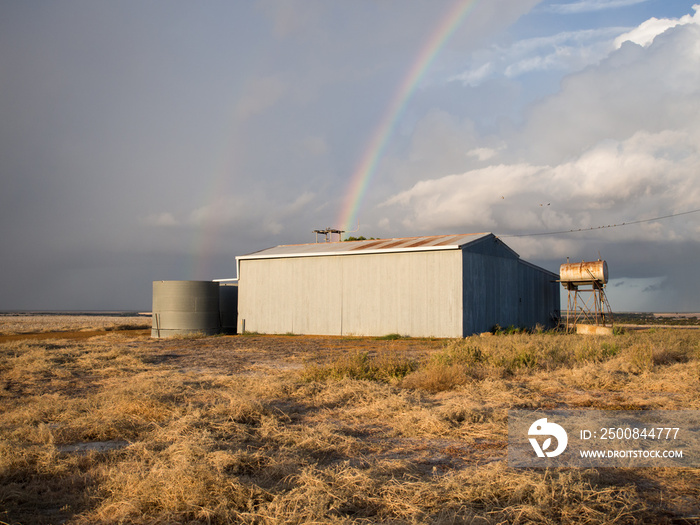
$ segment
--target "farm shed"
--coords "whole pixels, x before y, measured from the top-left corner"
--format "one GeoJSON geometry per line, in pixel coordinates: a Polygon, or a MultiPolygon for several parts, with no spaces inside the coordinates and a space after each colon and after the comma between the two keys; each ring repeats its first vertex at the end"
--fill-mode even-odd
{"type": "Polygon", "coordinates": [[[548,327],[559,314],[560,302],[558,275],[521,260],[518,255],[493,234],[481,233],[359,241],[330,242],[296,245],[284,245],[237,257],[239,293],[238,300],[238,332],[379,336],[394,333],[411,336],[459,337],[490,330],[494,325],[532,327],[538,324],[548,327]]]}

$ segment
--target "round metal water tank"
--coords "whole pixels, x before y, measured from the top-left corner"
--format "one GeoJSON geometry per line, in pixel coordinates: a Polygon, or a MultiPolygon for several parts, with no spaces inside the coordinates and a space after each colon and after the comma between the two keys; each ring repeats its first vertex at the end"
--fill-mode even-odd
{"type": "Polygon", "coordinates": [[[160,338],[199,333],[206,335],[218,334],[220,330],[219,299],[219,283],[208,281],[153,281],[152,329],[151,336],[160,338]]]}
{"type": "Polygon", "coordinates": [[[575,285],[596,283],[605,285],[608,281],[608,270],[606,262],[602,260],[597,261],[576,263],[565,263],[560,266],[560,279],[563,285],[570,284],[575,285]]]}

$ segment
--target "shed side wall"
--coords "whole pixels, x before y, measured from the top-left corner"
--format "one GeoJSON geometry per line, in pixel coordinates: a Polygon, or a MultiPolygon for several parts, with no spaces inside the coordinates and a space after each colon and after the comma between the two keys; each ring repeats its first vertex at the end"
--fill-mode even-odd
{"type": "Polygon", "coordinates": [[[523,261],[509,248],[494,236],[490,236],[463,248],[463,323],[465,336],[490,330],[497,324],[504,328],[511,326],[533,328],[538,324],[544,327],[550,327],[554,324],[553,320],[559,313],[560,304],[558,284],[554,281],[557,276],[543,269],[523,261]]]}
{"type": "Polygon", "coordinates": [[[560,311],[560,285],[556,281],[557,276],[544,270],[521,262],[519,268],[519,276],[520,288],[519,292],[521,309],[518,326],[534,328],[538,324],[545,328],[552,328],[556,326],[560,311]]]}
{"type": "Polygon", "coordinates": [[[486,254],[481,250],[475,253],[466,249],[463,252],[463,291],[464,303],[463,316],[464,336],[491,330],[497,324],[505,327],[518,324],[518,259],[505,249],[501,252],[496,251],[486,254]]]}
{"type": "Polygon", "coordinates": [[[239,284],[239,331],[244,321],[246,331],[331,335],[362,335],[379,336],[391,333],[412,336],[458,337],[462,334],[461,253],[458,249],[420,252],[241,260],[239,284]]]}
{"type": "Polygon", "coordinates": [[[338,276],[341,269],[336,257],[330,257],[325,261],[318,261],[311,258],[240,260],[238,320],[238,331],[275,333],[319,334],[323,335],[340,334],[341,318],[329,314],[334,311],[340,311],[342,297],[338,276]]]}

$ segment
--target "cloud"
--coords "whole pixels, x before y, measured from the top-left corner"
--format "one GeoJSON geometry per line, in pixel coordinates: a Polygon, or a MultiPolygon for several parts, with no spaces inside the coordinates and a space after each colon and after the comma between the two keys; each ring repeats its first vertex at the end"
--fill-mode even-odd
{"type": "Polygon", "coordinates": [[[627,277],[620,279],[609,279],[606,295],[613,311],[633,311],[637,312],[660,311],[665,310],[660,308],[659,298],[664,297],[667,301],[670,296],[677,295],[677,290],[672,290],[667,276],[660,276],[641,277],[633,278],[627,277]]]}
{"type": "Polygon", "coordinates": [[[622,46],[597,66],[588,68],[563,80],[560,91],[532,107],[523,128],[509,138],[510,150],[537,163],[558,163],[594,146],[604,140],[623,140],[642,130],[653,133],[669,130],[685,130],[694,135],[700,101],[700,55],[697,51],[700,40],[700,27],[693,24],[676,28],[663,39],[656,41],[646,49],[635,45],[622,46]]]}
{"type": "MultiPolygon", "coordinates": [[[[645,279],[669,277],[668,286],[648,289],[643,302],[634,302],[651,281],[643,287],[619,287],[617,306],[633,309],[667,305],[693,304],[692,292],[672,277],[673,256],[685,261],[699,257],[700,226],[696,214],[629,225],[622,224],[697,209],[700,195],[697,179],[700,166],[700,33],[695,23],[676,27],[646,47],[628,44],[616,50],[609,38],[606,57],[562,80],[559,91],[532,105],[520,126],[500,128],[497,143],[473,124],[468,136],[457,132],[458,127],[424,127],[420,144],[414,142],[404,158],[412,159],[420,145],[422,176],[405,176],[403,189],[390,193],[376,210],[375,223],[395,235],[407,232],[441,233],[491,231],[499,235],[524,258],[554,269],[566,257],[611,258],[616,276],[645,279]],[[459,136],[467,159],[456,170],[457,148],[439,146],[450,143],[459,136]],[[535,236],[528,234],[584,229],[576,234],[535,236]],[[450,171],[444,170],[444,155],[455,160],[450,171]],[[428,131],[441,129],[430,141],[428,131]]],[[[416,130],[435,119],[434,115],[418,123],[416,130]]],[[[414,170],[413,162],[405,162],[403,172],[414,170]]]]}
{"type": "Polygon", "coordinates": [[[266,199],[258,196],[248,195],[228,195],[217,197],[214,201],[199,207],[190,212],[186,221],[189,225],[204,229],[209,228],[234,227],[238,229],[243,229],[262,235],[276,235],[282,231],[282,226],[279,221],[276,213],[269,211],[273,208],[266,199]]]}
{"type": "Polygon", "coordinates": [[[663,19],[651,18],[632,30],[621,35],[615,39],[614,44],[616,48],[620,48],[624,42],[632,42],[641,45],[645,47],[651,44],[655,37],[663,33],[667,30],[678,25],[695,24],[700,24],[700,5],[694,5],[695,15],[685,15],[679,19],[663,19]]]}
{"type": "Polygon", "coordinates": [[[324,137],[314,136],[308,136],[300,140],[299,145],[300,149],[310,156],[317,157],[324,155],[328,152],[328,145],[326,140],[324,137]]]}
{"type": "Polygon", "coordinates": [[[161,212],[148,215],[144,220],[144,223],[151,226],[162,227],[168,227],[175,226],[179,225],[179,221],[174,217],[172,213],[168,212],[161,212]]]}
{"type": "Polygon", "coordinates": [[[281,217],[286,217],[294,215],[299,213],[307,207],[311,203],[312,203],[316,196],[313,192],[307,191],[300,195],[291,203],[285,206],[281,207],[280,211],[281,217]]]}
{"type": "Polygon", "coordinates": [[[323,14],[325,10],[324,4],[316,1],[308,0],[286,0],[283,2],[272,0],[257,0],[257,7],[272,21],[274,34],[279,38],[284,39],[301,34],[305,31],[311,30],[318,21],[323,19],[323,14]]]}
{"type": "Polygon", "coordinates": [[[617,9],[647,2],[649,0],[581,0],[581,1],[564,4],[553,4],[547,7],[546,10],[558,14],[577,14],[607,10],[617,9]]]}
{"type": "MultiPolygon", "coordinates": [[[[700,24],[700,5],[693,7],[695,15],[685,15],[677,19],[663,19],[651,18],[632,30],[622,27],[606,27],[560,32],[556,34],[519,40],[508,46],[495,45],[488,49],[477,50],[472,54],[469,69],[449,79],[474,88],[490,79],[502,76],[508,78],[517,78],[529,73],[552,71],[572,72],[581,70],[586,66],[596,64],[607,57],[613,49],[618,49],[626,42],[632,42],[647,47],[654,38],[672,27],[690,24],[700,24]]],[[[580,12],[616,8],[641,2],[637,1],[616,2],[607,1],[583,2],[551,6],[557,12],[580,12]]]]}
{"type": "MultiPolygon", "coordinates": [[[[537,182],[541,168],[527,165],[497,165],[460,174],[446,176],[436,179],[420,181],[411,188],[392,196],[383,203],[384,207],[398,206],[408,211],[403,222],[405,227],[415,230],[425,231],[451,229],[471,231],[491,230],[497,228],[501,219],[497,219],[508,206],[505,202],[506,196],[509,200],[520,188],[537,182]]],[[[521,217],[519,222],[527,221],[527,217],[521,217]]],[[[536,220],[533,215],[529,219],[536,220]]]]}
{"type": "Polygon", "coordinates": [[[664,281],[666,281],[666,276],[664,276],[649,284],[642,289],[642,293],[654,293],[664,289],[664,281]]]}
{"type": "Polygon", "coordinates": [[[250,79],[246,82],[243,93],[237,103],[236,108],[236,114],[240,119],[244,120],[264,111],[275,105],[283,96],[287,90],[286,84],[279,76],[272,75],[268,76],[257,76],[250,79]]]}
{"type": "Polygon", "coordinates": [[[280,235],[295,217],[306,212],[316,196],[313,192],[304,191],[292,201],[277,202],[264,195],[227,195],[219,196],[211,202],[192,210],[188,215],[184,223],[192,227],[203,228],[235,227],[259,235],[280,235]]]}
{"type": "Polygon", "coordinates": [[[610,50],[609,40],[611,36],[619,33],[620,28],[611,27],[599,29],[559,33],[553,36],[528,39],[519,42],[506,53],[508,65],[504,68],[504,74],[508,77],[514,77],[534,71],[565,70],[581,69],[587,65],[595,63],[606,56],[610,50]]]}
{"type": "Polygon", "coordinates": [[[557,71],[571,72],[579,70],[588,65],[597,63],[608,55],[612,49],[611,40],[625,30],[617,27],[562,32],[552,35],[520,40],[509,46],[494,46],[487,50],[480,50],[472,54],[471,68],[453,77],[449,80],[462,82],[462,85],[476,87],[489,79],[498,77],[515,78],[534,72],[557,71]]]}
{"type": "Polygon", "coordinates": [[[479,147],[481,148],[476,148],[469,151],[467,153],[468,156],[476,158],[480,161],[484,161],[488,160],[492,158],[497,154],[497,150],[492,148],[484,147],[479,147]]]}
{"type": "MultiPolygon", "coordinates": [[[[606,226],[695,209],[700,199],[700,189],[696,186],[697,174],[700,169],[700,134],[695,130],[668,130],[656,133],[640,132],[623,141],[604,140],[572,160],[553,166],[524,163],[494,165],[458,174],[423,180],[387,199],[383,207],[403,214],[403,223],[406,228],[427,231],[450,229],[456,231],[494,231],[498,233],[522,234],[606,226]]],[[[666,240],[677,238],[700,240],[697,230],[683,223],[675,225],[652,223],[626,231],[627,239],[666,240]]]]}
{"type": "Polygon", "coordinates": [[[496,73],[496,67],[494,62],[488,61],[462,73],[452,78],[460,81],[465,85],[474,87],[482,83],[496,73]]]}
{"type": "MultiPolygon", "coordinates": [[[[0,61],[2,65],[0,167],[4,184],[0,197],[4,240],[2,290],[4,308],[99,306],[93,288],[98,285],[103,304],[118,291],[127,307],[130,295],[150,303],[149,280],[230,275],[233,256],[278,243],[313,242],[312,228],[332,225],[354,169],[390,99],[451,6],[416,0],[380,2],[329,2],[322,0],[215,2],[206,8],[197,2],[136,4],[67,0],[34,7],[25,2],[7,3],[0,18],[0,61]],[[192,262],[204,252],[211,255],[210,271],[194,272],[192,262]],[[14,285],[33,281],[35,275],[43,277],[31,290],[14,285]]],[[[631,9],[615,13],[617,27],[604,27],[607,16],[551,16],[538,0],[477,1],[436,57],[407,103],[378,163],[362,205],[360,235],[434,233],[491,229],[504,234],[597,225],[623,219],[654,217],[700,203],[696,187],[700,118],[698,24],[677,24],[649,42],[630,31],[631,9]],[[647,47],[625,41],[616,51],[614,39],[624,33],[647,47]],[[507,43],[519,35],[541,36],[507,43]]],[[[592,234],[587,244],[579,238],[507,238],[523,257],[579,253],[588,248],[597,256],[598,240],[627,258],[634,241],[636,265],[625,268],[626,275],[646,278],[669,273],[667,292],[685,289],[695,267],[666,273],[668,246],[700,237],[696,215],[592,234]]],[[[622,2],[573,2],[567,8],[582,11],[623,6],[622,2]]],[[[675,259],[697,263],[693,241],[675,259]]],[[[668,7],[652,1],[644,8],[662,18],[668,7]]]]}

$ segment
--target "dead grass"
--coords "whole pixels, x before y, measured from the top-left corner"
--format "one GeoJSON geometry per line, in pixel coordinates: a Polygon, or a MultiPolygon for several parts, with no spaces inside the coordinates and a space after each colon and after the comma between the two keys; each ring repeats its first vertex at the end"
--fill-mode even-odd
{"type": "Polygon", "coordinates": [[[334,339],[295,337],[221,337],[157,340],[114,332],[84,340],[19,341],[0,344],[0,521],[10,523],[510,523],[675,523],[700,513],[700,482],[695,469],[511,469],[505,464],[508,408],[700,408],[700,333],[664,330],[599,338],[545,334],[518,334],[444,342],[400,340],[334,339]],[[69,445],[107,443],[91,450],[69,445]]]}
{"type": "Polygon", "coordinates": [[[151,328],[151,316],[87,315],[43,315],[21,314],[0,314],[0,334],[18,334],[75,331],[85,331],[140,329],[151,328]]]}

